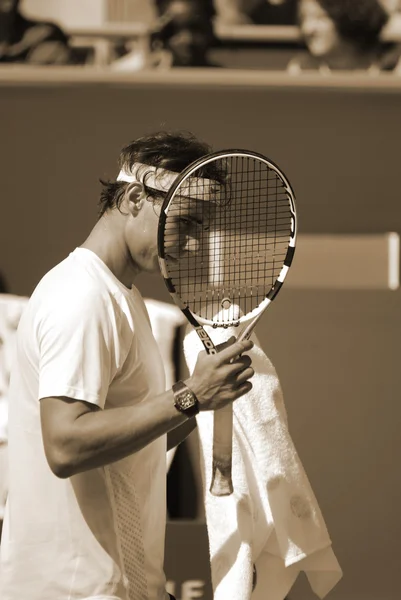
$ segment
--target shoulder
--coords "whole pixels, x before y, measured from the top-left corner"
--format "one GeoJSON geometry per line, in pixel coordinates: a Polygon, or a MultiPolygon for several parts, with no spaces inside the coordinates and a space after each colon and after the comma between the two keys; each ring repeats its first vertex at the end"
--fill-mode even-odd
{"type": "Polygon", "coordinates": [[[116,301],[113,293],[101,278],[97,278],[94,274],[87,270],[83,264],[74,259],[74,255],[72,254],[53,268],[43,277],[34,291],[30,300],[31,309],[39,320],[48,319],[55,321],[61,318],[64,323],[76,324],[86,322],[109,321],[112,314],[117,314],[114,320],[118,320],[119,305],[116,301]]]}
{"type": "Polygon", "coordinates": [[[105,287],[100,279],[95,277],[86,267],[84,263],[77,259],[73,252],[70,255],[47,272],[41,280],[35,290],[34,294],[38,294],[54,296],[62,295],[68,298],[73,298],[89,296],[95,296],[101,293],[105,287]]]}

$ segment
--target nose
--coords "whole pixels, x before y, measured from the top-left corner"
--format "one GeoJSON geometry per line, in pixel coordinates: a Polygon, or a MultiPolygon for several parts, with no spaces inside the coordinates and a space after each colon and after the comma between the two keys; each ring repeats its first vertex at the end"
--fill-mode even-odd
{"type": "Polygon", "coordinates": [[[199,241],[199,240],[191,236],[186,236],[185,239],[182,249],[184,252],[194,253],[198,251],[200,246],[199,241]]]}

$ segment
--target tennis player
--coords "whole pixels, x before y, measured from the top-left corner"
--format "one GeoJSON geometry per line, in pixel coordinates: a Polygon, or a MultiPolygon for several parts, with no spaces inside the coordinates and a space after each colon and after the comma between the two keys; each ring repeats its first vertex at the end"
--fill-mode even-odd
{"type": "MultiPolygon", "coordinates": [[[[168,600],[163,569],[166,513],[166,449],[180,442],[195,427],[194,415],[200,410],[216,410],[250,391],[253,370],[248,354],[253,342],[231,342],[217,354],[210,356],[201,351],[192,377],[165,392],[164,370],[141,295],[133,284],[141,272],[158,272],[157,231],[160,204],[178,172],[210,149],[191,135],[161,132],[129,143],[120,154],[120,174],[115,182],[102,182],[100,217],[86,241],[44,276],[36,288],[21,319],[17,336],[16,358],[10,381],[9,432],[10,484],[1,544],[1,575],[0,596],[2,600],[168,600]]],[[[172,260],[180,251],[197,252],[199,228],[205,227],[186,198],[187,212],[184,217],[188,233],[178,236],[169,250],[172,260]]],[[[204,175],[213,179],[220,174],[211,172],[204,175]]]]}

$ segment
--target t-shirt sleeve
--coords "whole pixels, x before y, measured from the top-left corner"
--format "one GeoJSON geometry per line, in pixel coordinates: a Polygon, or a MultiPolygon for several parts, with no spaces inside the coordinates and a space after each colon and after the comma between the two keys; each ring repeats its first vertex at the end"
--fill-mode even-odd
{"type": "Polygon", "coordinates": [[[37,331],[39,346],[39,399],[51,396],[64,396],[92,403],[102,408],[104,407],[109,387],[120,365],[122,350],[119,345],[119,313],[115,310],[112,300],[105,299],[93,294],[65,298],[49,307],[41,316],[37,331]]]}

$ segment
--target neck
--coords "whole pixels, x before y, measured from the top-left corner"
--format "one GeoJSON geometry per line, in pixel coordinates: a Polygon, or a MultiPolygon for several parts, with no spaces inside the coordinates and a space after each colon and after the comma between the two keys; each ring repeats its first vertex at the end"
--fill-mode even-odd
{"type": "Polygon", "coordinates": [[[88,249],[95,253],[106,265],[120,282],[130,290],[135,280],[140,271],[138,267],[134,262],[125,243],[123,220],[118,218],[119,216],[112,212],[106,214],[101,217],[92,230],[90,234],[81,247],[88,249]]]}

